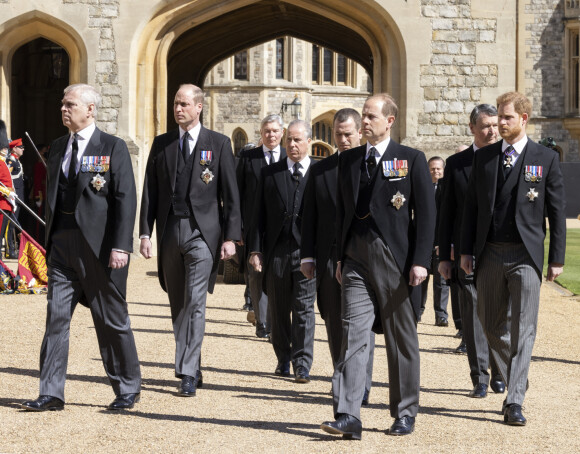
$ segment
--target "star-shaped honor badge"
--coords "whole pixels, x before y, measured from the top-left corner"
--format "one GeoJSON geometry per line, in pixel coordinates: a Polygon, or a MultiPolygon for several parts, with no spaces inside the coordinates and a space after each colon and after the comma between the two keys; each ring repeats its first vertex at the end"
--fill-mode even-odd
{"type": "Polygon", "coordinates": [[[530,188],[530,189],[526,195],[526,196],[529,200],[529,202],[534,202],[536,198],[537,198],[539,194],[538,193],[534,188],[530,188]]]}
{"type": "Polygon", "coordinates": [[[202,172],[201,177],[201,178],[204,182],[204,183],[208,184],[213,180],[214,176],[212,172],[207,168],[202,172]]]}
{"type": "Polygon", "coordinates": [[[92,178],[91,183],[94,188],[98,191],[100,191],[103,187],[105,185],[106,181],[99,173],[92,178]]]}
{"type": "Polygon", "coordinates": [[[401,194],[398,190],[397,193],[392,197],[391,202],[396,209],[399,210],[404,204],[406,200],[403,194],[401,194]]]}

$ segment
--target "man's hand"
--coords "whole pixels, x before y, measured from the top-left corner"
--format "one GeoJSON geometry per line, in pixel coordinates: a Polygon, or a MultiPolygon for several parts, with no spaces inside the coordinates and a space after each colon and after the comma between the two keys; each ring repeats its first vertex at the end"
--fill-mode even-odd
{"type": "Polygon", "coordinates": [[[116,251],[111,251],[109,263],[109,267],[113,269],[120,269],[124,267],[128,264],[128,260],[129,254],[124,252],[116,251]]]}
{"type": "Polygon", "coordinates": [[[142,238],[140,242],[140,252],[143,257],[147,259],[151,258],[153,256],[152,251],[152,244],[150,240],[150,238],[142,238]]]}
{"type": "Polygon", "coordinates": [[[439,246],[435,246],[435,252],[436,256],[439,256],[439,246]]]}
{"type": "Polygon", "coordinates": [[[417,286],[421,284],[427,277],[428,273],[426,268],[418,265],[412,265],[410,272],[410,278],[409,282],[411,286],[417,286]]]}
{"type": "Polygon", "coordinates": [[[251,255],[249,259],[249,264],[253,267],[255,271],[259,272],[263,272],[262,271],[263,258],[261,253],[255,253],[251,255]]]}
{"type": "Polygon", "coordinates": [[[460,265],[461,267],[467,275],[469,275],[473,273],[473,257],[472,255],[468,255],[462,254],[461,257],[461,263],[460,265]]]}
{"type": "Polygon", "coordinates": [[[314,278],[315,270],[315,263],[313,262],[303,262],[305,263],[301,263],[300,269],[302,273],[307,279],[311,279],[314,278]]]}
{"type": "Polygon", "coordinates": [[[235,244],[233,241],[226,241],[222,244],[221,249],[220,258],[223,260],[227,260],[231,258],[236,253],[235,244]]]}
{"type": "Polygon", "coordinates": [[[450,261],[440,261],[438,266],[438,270],[445,280],[447,280],[451,279],[452,275],[452,262],[450,261]]]}
{"type": "Polygon", "coordinates": [[[341,265],[341,261],[337,262],[337,267],[336,271],[335,276],[339,284],[342,284],[342,280],[341,265]]]}
{"type": "Polygon", "coordinates": [[[550,263],[548,266],[547,273],[547,281],[554,281],[558,276],[562,274],[563,270],[563,264],[554,263],[550,263]]]}

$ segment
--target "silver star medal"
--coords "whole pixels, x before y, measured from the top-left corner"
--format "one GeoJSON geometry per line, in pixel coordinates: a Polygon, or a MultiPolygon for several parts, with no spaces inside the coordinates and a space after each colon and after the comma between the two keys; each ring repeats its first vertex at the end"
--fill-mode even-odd
{"type": "Polygon", "coordinates": [[[529,200],[529,202],[534,202],[536,198],[537,198],[539,194],[538,193],[534,188],[530,188],[530,189],[526,195],[526,196],[529,200]]]}
{"type": "Polygon", "coordinates": [[[202,173],[201,175],[201,179],[205,182],[204,183],[208,184],[212,181],[214,177],[213,173],[208,169],[210,168],[206,168],[202,173]]]}
{"type": "Polygon", "coordinates": [[[404,204],[406,200],[403,194],[401,194],[398,190],[397,193],[392,197],[391,202],[396,209],[399,210],[404,204]]]}
{"type": "Polygon", "coordinates": [[[104,186],[106,182],[106,181],[104,177],[102,177],[99,173],[92,178],[91,183],[94,188],[98,191],[100,191],[104,186]]]}

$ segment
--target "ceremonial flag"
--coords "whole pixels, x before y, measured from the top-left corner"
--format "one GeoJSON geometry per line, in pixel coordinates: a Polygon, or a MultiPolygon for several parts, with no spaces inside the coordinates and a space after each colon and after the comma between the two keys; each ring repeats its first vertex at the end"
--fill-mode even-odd
{"type": "Polygon", "coordinates": [[[46,251],[28,234],[22,229],[21,234],[19,257],[18,264],[18,273],[21,279],[19,287],[32,288],[47,287],[47,279],[46,251]]]}

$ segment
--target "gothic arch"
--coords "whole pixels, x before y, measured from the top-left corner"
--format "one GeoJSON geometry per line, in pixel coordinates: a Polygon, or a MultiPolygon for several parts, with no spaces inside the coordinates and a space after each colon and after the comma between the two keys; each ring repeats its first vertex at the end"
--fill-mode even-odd
{"type": "MultiPolygon", "coordinates": [[[[345,42],[352,39],[368,50],[371,55],[357,55],[353,49],[332,44],[339,34],[333,33],[332,38],[323,34],[325,27],[311,27],[310,37],[306,32],[296,33],[291,28],[276,31],[277,35],[287,34],[304,39],[317,41],[352,58],[363,65],[373,77],[374,91],[387,91],[395,96],[403,112],[406,105],[406,53],[404,40],[393,16],[378,2],[353,2],[349,0],[322,0],[315,2],[300,0],[275,1],[271,0],[234,0],[217,3],[211,0],[188,2],[176,0],[165,5],[154,13],[137,38],[135,60],[131,66],[135,72],[131,77],[135,81],[136,89],[130,104],[144,103],[146,107],[137,110],[135,137],[147,146],[153,136],[166,130],[167,93],[168,79],[167,65],[169,53],[186,49],[171,49],[181,36],[212,22],[212,30],[228,29],[231,42],[229,49],[230,55],[240,49],[266,41],[271,38],[272,31],[260,31],[260,21],[254,18],[254,42],[239,40],[240,31],[247,26],[239,12],[246,8],[259,5],[274,18],[283,18],[285,14],[301,14],[304,21],[315,14],[317,18],[323,18],[336,29],[350,31],[345,42]]],[[[203,62],[204,68],[193,77],[193,81],[201,80],[214,63],[227,56],[216,53],[216,59],[203,62]]],[[[408,12],[405,5],[397,5],[392,7],[401,21],[408,21],[408,12]]],[[[217,41],[209,34],[198,33],[206,46],[217,41]]],[[[397,123],[399,136],[405,136],[406,122],[403,117],[397,123]]]]}
{"type": "Polygon", "coordinates": [[[87,51],[82,37],[68,24],[56,18],[38,10],[33,10],[0,24],[0,116],[10,125],[10,92],[12,65],[12,58],[15,52],[23,45],[37,38],[45,38],[56,43],[65,49],[69,57],[69,77],[70,83],[82,82],[87,80],[87,51]]]}

